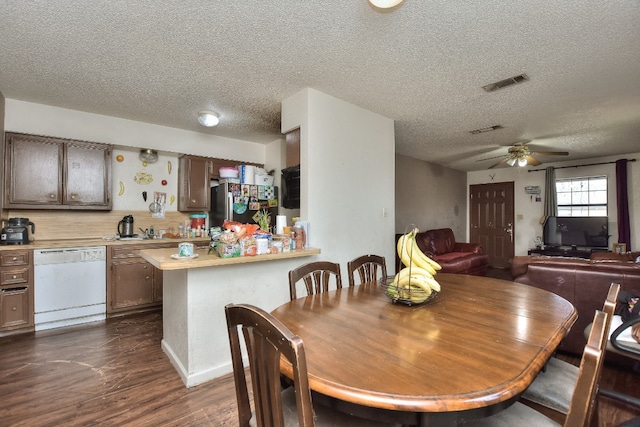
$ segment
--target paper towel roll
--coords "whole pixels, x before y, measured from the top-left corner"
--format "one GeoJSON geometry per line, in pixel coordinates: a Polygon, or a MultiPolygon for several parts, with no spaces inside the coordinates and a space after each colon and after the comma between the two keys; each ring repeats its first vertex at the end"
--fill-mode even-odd
{"type": "Polygon", "coordinates": [[[276,218],[276,234],[283,234],[284,232],[284,228],[286,225],[286,216],[284,215],[277,215],[276,218]]]}
{"type": "Polygon", "coordinates": [[[251,185],[255,184],[255,166],[249,165],[242,165],[241,168],[241,183],[243,184],[247,184],[251,185]]]}

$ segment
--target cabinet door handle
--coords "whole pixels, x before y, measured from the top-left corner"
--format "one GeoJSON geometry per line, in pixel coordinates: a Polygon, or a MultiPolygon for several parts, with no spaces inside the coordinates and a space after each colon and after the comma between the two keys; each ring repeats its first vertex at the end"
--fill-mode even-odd
{"type": "Polygon", "coordinates": [[[74,200],[76,199],[76,194],[71,194],[70,197],[73,201],[74,200]]]}
{"type": "Polygon", "coordinates": [[[17,279],[17,275],[13,274],[15,275],[12,275],[12,279],[17,279]]]}
{"type": "Polygon", "coordinates": [[[15,255],[12,259],[13,261],[17,261],[18,259],[15,255]]]}
{"type": "Polygon", "coordinates": [[[55,199],[56,197],[56,195],[55,194],[51,194],[49,195],[50,199],[55,199]]]}
{"type": "Polygon", "coordinates": [[[20,291],[26,291],[27,289],[27,287],[17,287],[15,288],[9,288],[1,289],[0,292],[5,293],[20,291]]]}
{"type": "Polygon", "coordinates": [[[145,280],[151,279],[149,278],[151,277],[147,275],[145,278],[145,280]]]}
{"type": "Polygon", "coordinates": [[[16,306],[12,306],[11,310],[15,312],[16,310],[17,312],[17,307],[16,306]]]}

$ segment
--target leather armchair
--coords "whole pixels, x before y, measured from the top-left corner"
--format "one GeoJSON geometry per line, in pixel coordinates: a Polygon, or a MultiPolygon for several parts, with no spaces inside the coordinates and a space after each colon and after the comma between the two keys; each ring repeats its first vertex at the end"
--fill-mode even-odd
{"type": "Polygon", "coordinates": [[[417,233],[416,238],[416,242],[419,248],[442,266],[441,272],[448,273],[468,274],[472,275],[485,276],[488,265],[488,256],[484,254],[481,246],[477,243],[472,243],[456,242],[453,231],[449,228],[442,228],[417,233]]]}

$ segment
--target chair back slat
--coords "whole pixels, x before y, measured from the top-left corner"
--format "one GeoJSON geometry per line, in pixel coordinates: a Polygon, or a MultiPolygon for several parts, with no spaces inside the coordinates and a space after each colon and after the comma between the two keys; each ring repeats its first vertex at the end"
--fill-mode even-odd
{"type": "Polygon", "coordinates": [[[356,284],[355,273],[357,272],[359,279],[359,283],[375,281],[382,277],[387,277],[386,261],[384,257],[377,255],[368,254],[359,257],[352,260],[347,263],[349,286],[353,286],[356,284]]]}
{"type": "Polygon", "coordinates": [[[313,410],[308,380],[306,361],[302,340],[286,328],[282,323],[260,308],[244,304],[229,304],[225,308],[231,351],[240,426],[249,427],[252,414],[239,337],[239,327],[242,331],[248,356],[253,396],[256,425],[260,427],[284,427],[284,417],[280,378],[280,360],[282,355],[292,364],[298,422],[302,427],[314,427],[313,410]]]}
{"type": "Polygon", "coordinates": [[[617,283],[611,283],[609,289],[608,294],[603,307],[603,311],[610,317],[609,322],[611,322],[611,317],[615,314],[615,310],[619,292],[620,292],[621,285],[617,283]]]}
{"type": "Polygon", "coordinates": [[[341,277],[340,264],[327,261],[315,261],[303,265],[288,272],[290,291],[290,299],[293,300],[297,298],[296,284],[302,279],[308,296],[309,295],[328,291],[331,278],[335,278],[336,289],[342,288],[342,282],[341,277]]]}

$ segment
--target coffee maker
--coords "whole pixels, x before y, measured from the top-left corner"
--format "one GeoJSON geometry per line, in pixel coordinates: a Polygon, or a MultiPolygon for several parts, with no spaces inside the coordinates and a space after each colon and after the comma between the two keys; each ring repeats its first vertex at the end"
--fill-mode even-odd
{"type": "Polygon", "coordinates": [[[32,235],[35,231],[35,224],[27,218],[9,218],[7,225],[1,229],[0,244],[5,245],[17,245],[28,244],[30,243],[29,236],[29,227],[30,225],[32,235]]]}
{"type": "Polygon", "coordinates": [[[134,219],[132,215],[127,215],[120,221],[119,221],[117,229],[118,233],[121,238],[134,237],[134,219]]]}

